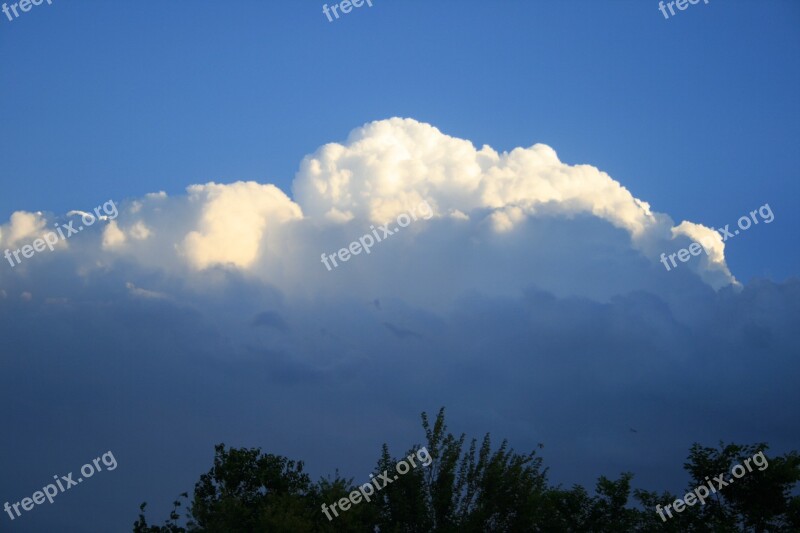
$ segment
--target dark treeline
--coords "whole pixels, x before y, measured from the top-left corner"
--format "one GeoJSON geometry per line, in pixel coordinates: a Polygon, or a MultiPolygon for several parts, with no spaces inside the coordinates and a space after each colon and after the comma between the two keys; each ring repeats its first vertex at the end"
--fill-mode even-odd
{"type": "MultiPolygon", "coordinates": [[[[794,451],[781,456],[768,456],[766,444],[747,445],[721,444],[716,449],[693,444],[684,467],[692,478],[683,494],[631,490],[632,473],[622,473],[616,481],[600,476],[592,493],[578,485],[568,488],[550,485],[541,458],[534,453],[518,454],[504,442],[493,449],[488,433],[480,443],[448,432],[442,408],[432,425],[424,412],[421,423],[425,432],[428,467],[418,464],[379,490],[360,485],[336,475],[313,482],[303,470],[303,463],[252,449],[238,449],[217,445],[213,467],[197,481],[191,503],[187,493],[181,494],[164,526],[148,525],[143,504],[133,533],[238,532],[569,532],[734,532],[739,531],[772,532],[800,531],[800,497],[792,495],[800,476],[800,456],[794,451]],[[702,505],[698,501],[679,512],[664,513],[664,507],[709,482],[714,489],[702,505]],[[718,490],[712,481],[721,474],[730,480],[732,469],[759,454],[769,462],[757,463],[732,483],[718,490]]],[[[410,450],[402,457],[392,458],[385,444],[374,475],[377,479],[384,470],[393,479],[398,462],[411,455],[420,458],[419,447],[410,450]]]]}

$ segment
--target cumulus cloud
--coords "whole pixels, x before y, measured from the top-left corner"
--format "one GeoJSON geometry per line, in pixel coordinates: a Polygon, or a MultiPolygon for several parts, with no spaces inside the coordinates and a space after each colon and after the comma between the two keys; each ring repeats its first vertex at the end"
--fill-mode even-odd
{"type": "Polygon", "coordinates": [[[4,225],[0,226],[0,244],[10,247],[16,246],[23,242],[25,243],[37,237],[45,227],[47,222],[44,218],[41,212],[32,213],[21,211],[17,211],[12,214],[8,223],[4,225]]]}
{"type": "Polygon", "coordinates": [[[468,141],[443,134],[433,126],[408,119],[395,118],[371,123],[352,132],[345,144],[328,144],[303,160],[294,188],[295,195],[307,214],[338,219],[331,213],[343,213],[382,223],[424,200],[436,206],[439,213],[455,210],[465,212],[483,208],[503,210],[513,207],[532,215],[540,207],[556,205],[561,213],[588,212],[629,231],[637,239],[658,224],[647,203],[633,197],[628,190],[605,173],[589,165],[571,166],[560,162],[553,148],[540,144],[500,154],[488,146],[477,149],[468,141]]]}
{"type": "Polygon", "coordinates": [[[263,235],[289,221],[302,218],[302,210],[274,185],[263,185],[253,182],[238,182],[228,185],[212,183],[191,186],[188,190],[190,202],[202,205],[200,218],[198,222],[199,229],[191,232],[186,236],[182,247],[192,266],[201,269],[217,264],[222,265],[229,264],[246,269],[258,258],[263,235]]]}
{"type": "MultiPolygon", "coordinates": [[[[426,201],[433,208],[435,221],[406,230],[383,255],[397,264],[397,255],[438,256],[449,254],[486,264],[474,256],[499,254],[499,259],[512,259],[524,241],[535,246],[526,256],[548,269],[549,246],[558,246],[558,260],[574,265],[575,273],[593,267],[596,255],[588,249],[606,248],[604,253],[631,254],[623,262],[629,278],[642,280],[635,288],[648,288],[648,264],[655,265],[661,252],[673,250],[685,238],[704,240],[710,253],[706,261],[698,259],[685,267],[715,289],[736,282],[725,263],[723,242],[711,229],[686,221],[676,226],[668,215],[653,212],[646,201],[636,198],[621,184],[594,166],[562,164],[553,148],[540,144],[500,153],[488,146],[477,149],[470,141],[449,136],[430,125],[410,119],[395,118],[369,123],[351,132],[345,143],[329,143],[303,159],[293,184],[294,201],[274,185],[251,182],[215,183],[188,186],[187,195],[169,198],[163,191],[128,201],[121,220],[106,224],[96,250],[103,258],[87,256],[86,261],[112,262],[116,254],[149,266],[175,270],[203,271],[212,268],[233,268],[291,290],[323,289],[328,282],[313,255],[339,250],[374,225],[386,223],[426,201]],[[541,233],[555,223],[563,234],[558,244],[541,233]],[[453,250],[435,246],[448,232],[453,250]],[[504,245],[516,236],[516,246],[504,245]],[[425,242],[434,249],[421,249],[425,242]]],[[[35,235],[49,222],[42,214],[18,212],[0,230],[0,239],[9,247],[35,235]]],[[[533,283],[558,291],[558,283],[534,269],[526,276],[521,272],[506,285],[511,290],[533,283]]],[[[368,285],[381,283],[376,270],[388,265],[373,260],[374,268],[356,266],[368,285]]],[[[479,282],[482,272],[468,273],[450,297],[479,282]]],[[[575,293],[594,296],[591,286],[585,289],[573,284],[575,293]]]]}
{"type": "Polygon", "coordinates": [[[124,243],[126,239],[125,233],[120,230],[116,221],[111,221],[111,223],[107,225],[103,232],[102,248],[109,249],[124,243]]]}
{"type": "Polygon", "coordinates": [[[706,268],[709,275],[714,272],[720,273],[724,279],[729,280],[733,283],[736,283],[733,275],[732,275],[725,262],[724,251],[724,244],[722,236],[711,228],[698,224],[687,221],[683,221],[678,225],[672,228],[672,234],[674,239],[682,235],[688,237],[691,241],[701,244],[706,253],[704,267],[706,268]]]}
{"type": "Polygon", "coordinates": [[[137,240],[145,240],[150,236],[151,232],[144,222],[138,221],[131,226],[130,233],[131,237],[137,240]]]}
{"type": "MultiPolygon", "coordinates": [[[[363,463],[385,440],[404,446],[418,438],[416,414],[446,404],[464,431],[508,436],[518,450],[547,442],[548,462],[567,484],[630,470],[643,473],[641,488],[682,488],[676,472],[692,440],[714,443],[720,438],[770,442],[778,449],[797,443],[798,414],[784,407],[797,402],[800,284],[757,282],[737,288],[725,262],[723,241],[712,229],[685,220],[677,225],[597,167],[561,163],[553,149],[540,144],[503,153],[446,135],[432,126],[407,119],[389,119],[356,128],[344,142],[322,146],[301,161],[290,197],[273,185],[247,182],[191,184],[184,195],[150,194],[121,203],[117,220],[103,220],[69,239],[69,245],[31,257],[13,269],[0,262],[0,404],[13,406],[5,423],[23,437],[7,442],[0,469],[26,487],[42,482],[28,466],[41,463],[42,427],[61,436],[50,470],[81,461],[98,441],[126,457],[127,471],[118,473],[122,517],[148,496],[167,501],[185,488],[185,473],[207,469],[207,451],[221,439],[307,459],[323,473],[338,467],[362,478],[363,463]],[[385,224],[394,234],[330,271],[319,261],[385,224]],[[693,239],[705,244],[710,252],[667,273],[658,255],[685,247],[693,239]],[[434,215],[398,229],[397,216],[429,204],[434,215]],[[153,428],[170,427],[169,440],[153,428]],[[635,444],[627,427],[639,428],[635,444]]],[[[51,214],[16,212],[0,229],[0,246],[18,248],[62,220],[51,214]]]]}

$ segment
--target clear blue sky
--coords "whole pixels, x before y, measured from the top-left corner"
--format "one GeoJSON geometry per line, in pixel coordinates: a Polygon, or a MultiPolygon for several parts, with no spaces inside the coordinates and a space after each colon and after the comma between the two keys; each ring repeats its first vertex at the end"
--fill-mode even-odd
{"type": "Polygon", "coordinates": [[[437,2],[377,0],[329,24],[318,2],[203,1],[75,2],[56,0],[49,6],[45,3],[14,20],[0,19],[0,146],[1,218],[19,209],[61,212],[110,198],[132,197],[159,190],[179,194],[188,184],[208,181],[255,180],[275,183],[287,192],[301,157],[323,143],[343,139],[352,128],[371,120],[403,115],[431,123],[448,133],[502,150],[542,141],[554,147],[565,162],[593,164],[605,170],[661,212],[714,226],[726,223],[767,201],[775,209],[776,223],[731,245],[727,254],[734,273],[782,279],[800,268],[796,239],[800,218],[792,204],[798,197],[800,125],[800,3],[789,1],[699,3],[665,21],[654,1],[569,1],[437,2]]]}

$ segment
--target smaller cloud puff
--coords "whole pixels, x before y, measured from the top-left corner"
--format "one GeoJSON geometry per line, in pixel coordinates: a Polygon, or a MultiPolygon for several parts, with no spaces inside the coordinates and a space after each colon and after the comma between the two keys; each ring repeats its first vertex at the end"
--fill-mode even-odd
{"type": "Polygon", "coordinates": [[[187,189],[190,203],[203,203],[201,216],[198,222],[199,229],[188,233],[180,248],[195,269],[203,269],[216,265],[233,265],[240,268],[247,268],[258,259],[263,236],[272,229],[292,220],[302,219],[303,215],[299,206],[293,202],[279,189],[273,185],[265,185],[254,182],[240,182],[224,185],[213,183],[194,185],[187,189]]]}
{"type": "Polygon", "coordinates": [[[23,211],[17,211],[12,214],[8,225],[0,226],[0,244],[10,247],[14,247],[19,243],[27,243],[40,235],[47,223],[41,212],[32,213],[23,211]]]}

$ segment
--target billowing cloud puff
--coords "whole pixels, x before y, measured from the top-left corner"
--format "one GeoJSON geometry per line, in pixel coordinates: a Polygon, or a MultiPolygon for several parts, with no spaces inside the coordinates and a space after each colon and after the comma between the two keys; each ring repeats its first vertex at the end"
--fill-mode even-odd
{"type": "Polygon", "coordinates": [[[682,235],[688,237],[692,242],[696,242],[702,245],[707,257],[705,266],[709,272],[715,271],[721,273],[725,279],[735,280],[732,275],[725,262],[724,253],[724,244],[722,236],[717,232],[712,229],[705,226],[687,221],[683,222],[671,229],[674,238],[682,235]]]}
{"type": "Polygon", "coordinates": [[[0,226],[0,244],[9,248],[36,238],[44,228],[47,222],[43,217],[41,212],[33,213],[18,211],[12,214],[8,224],[0,226]]]}
{"type": "Polygon", "coordinates": [[[102,245],[105,250],[109,249],[124,243],[126,239],[126,236],[124,232],[120,230],[116,221],[112,221],[104,228],[102,245]]]}
{"type": "Polygon", "coordinates": [[[142,221],[138,221],[132,225],[130,231],[131,237],[137,240],[144,240],[148,238],[151,234],[150,230],[142,221]]]}
{"type": "Polygon", "coordinates": [[[202,204],[202,214],[198,224],[200,229],[189,233],[184,240],[183,249],[194,267],[203,268],[216,264],[230,264],[244,268],[250,266],[257,258],[262,237],[270,228],[282,225],[288,221],[302,218],[302,210],[274,185],[263,185],[253,182],[238,182],[230,185],[221,185],[214,183],[190,186],[188,190],[190,202],[202,204]]]}
{"type": "MultiPolygon", "coordinates": [[[[433,126],[408,119],[393,118],[368,124],[353,131],[344,144],[329,143],[302,160],[293,187],[294,201],[275,186],[249,182],[188,186],[187,195],[171,198],[159,191],[128,202],[119,220],[105,220],[95,246],[87,239],[80,252],[89,265],[110,265],[117,257],[177,273],[186,269],[196,272],[214,268],[234,268],[288,290],[326,290],[330,280],[317,257],[337,252],[381,224],[387,223],[425,203],[433,210],[434,220],[416,223],[381,249],[383,259],[363,262],[356,268],[367,291],[382,283],[383,272],[403,263],[401,257],[434,257],[440,268],[460,269],[458,262],[471,264],[459,278],[450,280],[449,299],[477,284],[486,273],[478,257],[492,254],[498,262],[530,261],[532,268],[517,271],[505,281],[501,293],[532,285],[559,292],[559,280],[574,293],[597,297],[596,282],[584,289],[578,280],[596,263],[596,252],[613,256],[621,289],[628,280],[641,280],[629,289],[649,289],[659,271],[643,272],[658,263],[659,254],[676,250],[686,238],[704,241],[709,256],[681,266],[715,288],[736,282],[725,264],[723,243],[713,230],[687,221],[676,227],[668,215],[652,212],[648,203],[633,196],[623,185],[593,166],[562,164],[553,149],[541,144],[500,153],[487,146],[476,149],[471,142],[445,135],[433,126]],[[435,244],[443,240],[457,250],[435,244]]],[[[8,248],[35,236],[49,222],[40,214],[17,212],[0,231],[0,238],[8,248]]],[[[402,279],[409,271],[401,268],[397,276],[402,279]]]]}
{"type": "MultiPolygon", "coordinates": [[[[605,173],[589,165],[568,165],[561,162],[552,148],[541,144],[500,153],[487,146],[477,149],[468,141],[445,135],[433,126],[408,119],[393,118],[368,124],[352,132],[344,144],[330,143],[303,160],[292,190],[307,215],[340,223],[358,218],[375,223],[385,222],[410,209],[421,201],[427,201],[439,215],[477,213],[488,218],[496,232],[508,232],[529,217],[589,214],[627,231],[635,248],[652,259],[665,249],[675,234],[685,233],[685,225],[673,235],[670,217],[653,213],[648,203],[632,196],[626,188],[605,173]]],[[[705,280],[717,287],[734,281],[724,264],[722,240],[714,241],[710,269],[700,269],[705,280]]],[[[694,234],[712,231],[695,224],[694,234]]]]}
{"type": "Polygon", "coordinates": [[[588,212],[606,220],[638,237],[658,224],[648,204],[636,199],[621,185],[606,174],[588,165],[571,166],[560,162],[554,150],[542,144],[500,153],[485,145],[479,151],[468,141],[447,136],[432,126],[409,119],[394,118],[369,124],[352,132],[345,145],[329,144],[304,159],[294,189],[298,201],[309,215],[325,216],[337,220],[339,212],[376,222],[385,222],[424,200],[434,205],[439,213],[455,210],[466,212],[484,208],[504,210],[510,206],[531,214],[547,206],[558,206],[555,210],[566,213],[588,212]]]}

